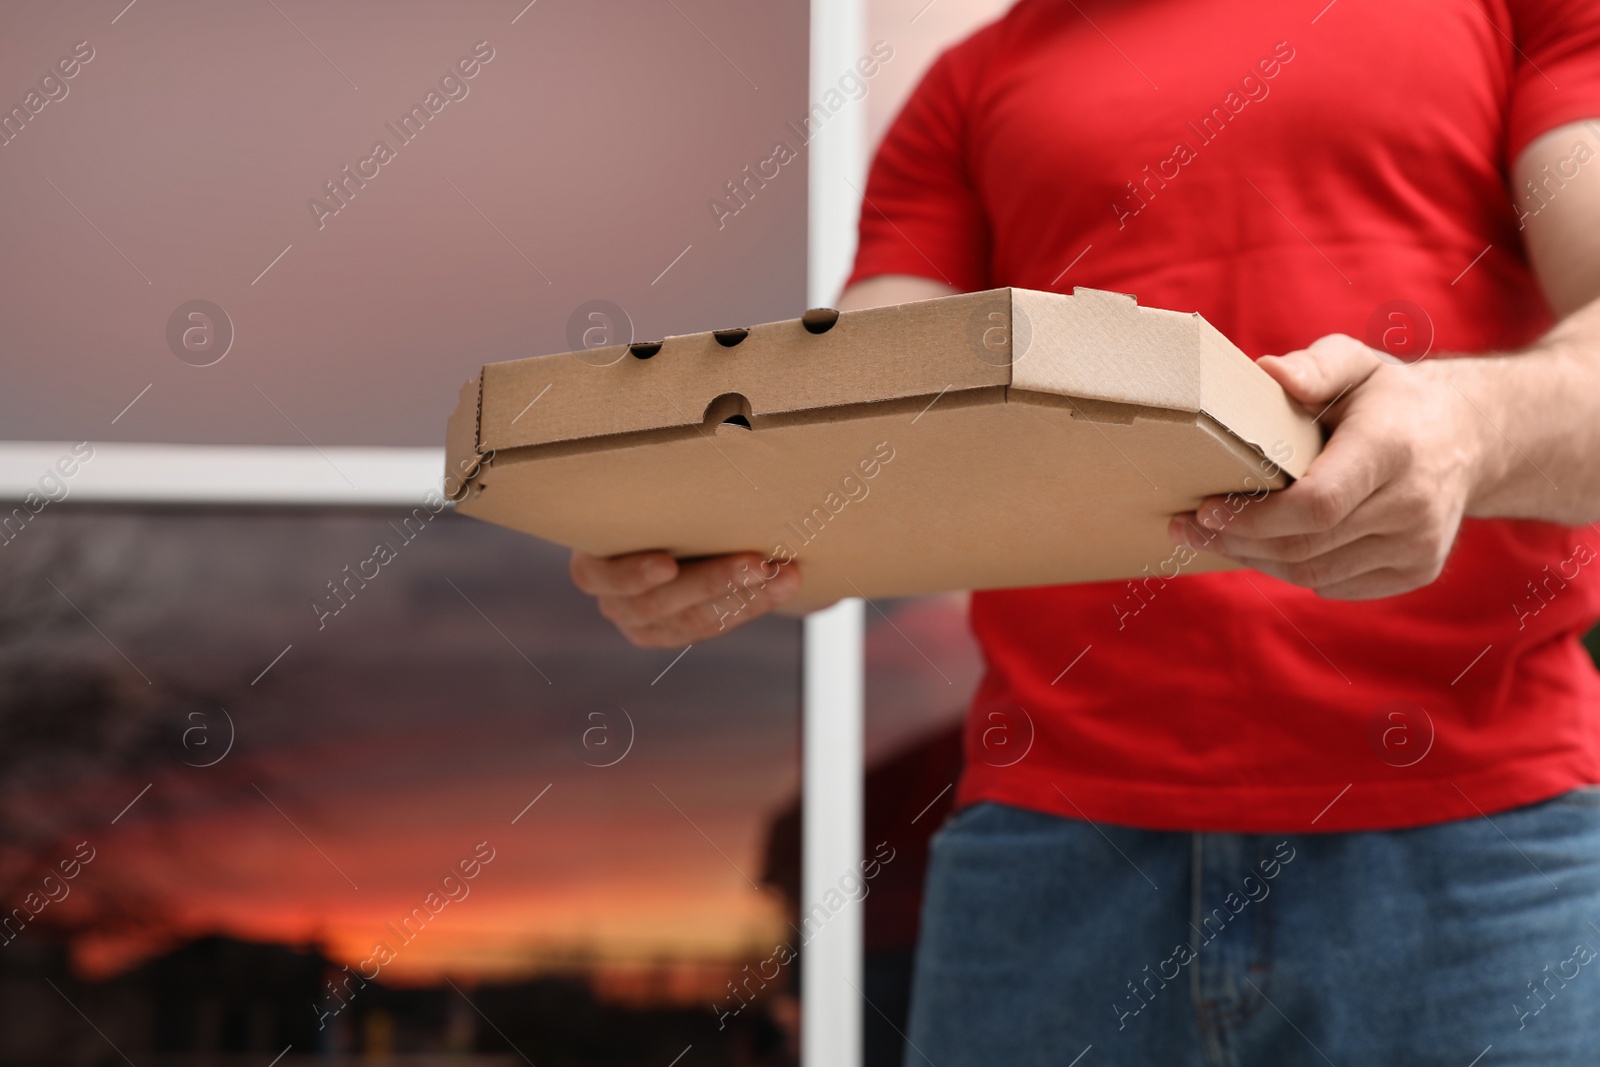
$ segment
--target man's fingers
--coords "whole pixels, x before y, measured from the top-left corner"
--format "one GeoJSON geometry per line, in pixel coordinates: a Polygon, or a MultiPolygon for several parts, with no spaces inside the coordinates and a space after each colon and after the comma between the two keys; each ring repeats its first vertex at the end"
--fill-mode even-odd
{"type": "Polygon", "coordinates": [[[1236,494],[1235,498],[1215,497],[1204,500],[1195,512],[1195,521],[1208,530],[1225,530],[1237,536],[1263,539],[1325,533],[1334,529],[1391,477],[1395,459],[1355,435],[1335,433],[1304,476],[1286,488],[1256,499],[1236,494]]]}
{"type": "MultiPolygon", "coordinates": [[[[1219,529],[1208,529],[1197,524],[1195,513],[1174,516],[1169,525],[1169,535],[1173,543],[1230,557],[1290,562],[1302,562],[1352,543],[1363,537],[1378,535],[1403,535],[1416,529],[1416,517],[1404,493],[1395,490],[1397,483],[1391,481],[1366,498],[1348,515],[1331,529],[1282,535],[1252,536],[1250,524],[1231,520],[1246,514],[1243,509],[1236,516],[1221,509],[1230,519],[1219,529]]],[[[1266,503],[1268,498],[1246,506],[1266,503]]]]}
{"type": "Polygon", "coordinates": [[[1388,536],[1369,536],[1360,538],[1346,545],[1307,559],[1293,562],[1244,556],[1229,556],[1256,570],[1298,586],[1319,591],[1346,583],[1372,571],[1384,569],[1392,564],[1396,554],[1388,536]]]}
{"type": "Polygon", "coordinates": [[[1199,527],[1189,515],[1175,516],[1169,525],[1169,535],[1175,544],[1182,544],[1197,550],[1207,551],[1233,558],[1291,563],[1302,562],[1342,547],[1372,533],[1381,531],[1363,529],[1368,524],[1349,521],[1340,524],[1331,531],[1262,538],[1245,537],[1228,528],[1220,532],[1199,527]]]}
{"type": "Polygon", "coordinates": [[[728,593],[725,588],[721,597],[692,604],[654,623],[623,629],[630,640],[643,647],[674,647],[718,636],[767,614],[791,599],[800,589],[801,577],[793,564],[782,567],[777,576],[759,585],[755,583],[738,594],[728,593]]]}
{"type": "Polygon", "coordinates": [[[1342,396],[1372,375],[1382,364],[1374,352],[1356,339],[1343,334],[1331,334],[1318,339],[1306,348],[1281,356],[1262,356],[1256,364],[1270,374],[1290,396],[1314,414],[1319,414],[1342,396]]]}
{"type": "Polygon", "coordinates": [[[620,625],[647,626],[662,622],[690,607],[733,596],[748,587],[758,587],[765,580],[761,570],[763,558],[752,554],[716,557],[678,565],[678,574],[674,579],[631,596],[600,596],[599,603],[603,615],[620,625]]]}
{"type": "Polygon", "coordinates": [[[800,587],[801,575],[797,564],[779,565],[754,553],[740,553],[680,563],[664,552],[644,552],[608,558],[575,551],[570,562],[571,577],[580,590],[596,598],[599,611],[633,643],[645,647],[670,647],[708,638],[761,616],[792,599],[800,587]]]}
{"type": "Polygon", "coordinates": [[[574,550],[569,567],[571,578],[579,590],[591,596],[635,596],[671,580],[678,574],[678,563],[666,552],[642,552],[607,558],[596,556],[574,550]]]}

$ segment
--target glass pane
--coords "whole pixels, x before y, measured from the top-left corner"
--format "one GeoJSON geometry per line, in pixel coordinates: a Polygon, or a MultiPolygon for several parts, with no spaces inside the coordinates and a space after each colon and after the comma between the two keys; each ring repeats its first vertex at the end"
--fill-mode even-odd
{"type": "Polygon", "coordinates": [[[0,433],[11,439],[303,445],[438,445],[458,387],[484,363],[589,346],[792,318],[804,310],[806,173],[804,141],[790,129],[807,115],[807,4],[700,0],[673,3],[389,0],[379,6],[298,0],[220,5],[211,0],[119,1],[92,27],[71,4],[35,4],[0,33],[0,69],[14,73],[0,130],[0,192],[14,209],[0,213],[0,322],[6,323],[7,388],[0,391],[0,433]]]}
{"type": "Polygon", "coordinates": [[[793,1012],[777,984],[752,1010],[720,1021],[714,1010],[747,962],[764,958],[786,929],[781,897],[761,883],[773,817],[797,791],[798,624],[773,618],[680,652],[631,648],[568,583],[565,551],[446,511],[148,510],[62,505],[0,551],[0,1063],[267,1063],[385,1061],[385,1055],[460,1054],[408,1063],[634,1063],[694,1065],[786,1062],[784,1022],[793,1012]]]}

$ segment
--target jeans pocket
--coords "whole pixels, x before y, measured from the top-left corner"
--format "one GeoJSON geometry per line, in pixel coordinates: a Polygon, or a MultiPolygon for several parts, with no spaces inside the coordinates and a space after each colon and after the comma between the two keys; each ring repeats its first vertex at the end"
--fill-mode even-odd
{"type": "Polygon", "coordinates": [[[933,842],[963,837],[982,838],[1010,828],[1017,818],[1037,817],[1034,813],[1022,811],[994,801],[981,800],[960,808],[947,818],[933,836],[933,842]]]}
{"type": "Polygon", "coordinates": [[[936,836],[946,836],[967,827],[976,820],[981,818],[987,810],[997,807],[993,802],[979,801],[957,809],[948,816],[936,832],[936,836]]]}

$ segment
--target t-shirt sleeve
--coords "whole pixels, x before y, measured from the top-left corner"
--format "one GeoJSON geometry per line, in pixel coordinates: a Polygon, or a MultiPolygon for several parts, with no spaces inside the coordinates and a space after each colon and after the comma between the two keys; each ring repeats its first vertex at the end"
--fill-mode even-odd
{"type": "Polygon", "coordinates": [[[1516,0],[1510,5],[1515,48],[1508,135],[1509,158],[1514,162],[1531,141],[1557,127],[1581,120],[1600,117],[1600,4],[1593,0],[1516,0]]]}
{"type": "Polygon", "coordinates": [[[961,53],[957,50],[944,53],[929,69],[886,134],[871,165],[861,211],[856,259],[848,284],[881,274],[908,274],[937,280],[969,292],[987,287],[989,230],[967,166],[970,84],[963,85],[961,53]]]}

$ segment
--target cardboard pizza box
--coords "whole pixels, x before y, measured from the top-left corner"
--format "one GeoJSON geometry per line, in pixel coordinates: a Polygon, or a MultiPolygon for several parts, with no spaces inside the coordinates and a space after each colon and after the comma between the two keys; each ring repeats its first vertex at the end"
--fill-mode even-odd
{"type": "Polygon", "coordinates": [[[765,556],[764,574],[797,562],[805,578],[797,603],[1115,579],[1163,579],[1231,566],[1222,558],[1172,546],[1167,519],[1214,494],[1239,493],[1227,506],[1235,512],[1304,473],[1322,444],[1320,429],[1269,376],[1198,315],[1140,307],[1131,296],[1079,288],[1071,296],[1007,288],[843,313],[819,308],[796,320],[491,364],[465,386],[447,432],[447,494],[464,513],[602,556],[659,548],[683,559],[744,550],[765,556]]]}

